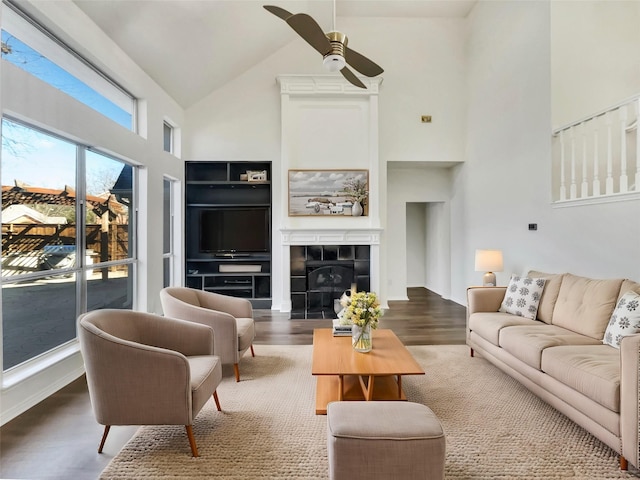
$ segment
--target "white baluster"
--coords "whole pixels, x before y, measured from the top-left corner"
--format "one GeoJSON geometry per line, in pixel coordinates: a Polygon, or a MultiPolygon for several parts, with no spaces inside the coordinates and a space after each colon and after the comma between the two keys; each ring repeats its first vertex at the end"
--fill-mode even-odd
{"type": "Polygon", "coordinates": [[[570,170],[571,174],[570,191],[570,199],[576,199],[577,197],[576,174],[576,170],[575,166],[576,161],[575,154],[575,127],[571,127],[571,135],[570,139],[571,139],[570,145],[571,151],[571,159],[570,170]]]}
{"type": "Polygon", "coordinates": [[[620,182],[619,193],[626,193],[628,190],[627,161],[627,149],[626,134],[628,113],[626,104],[619,108],[619,115],[621,127],[621,132],[620,136],[621,148],[620,153],[621,157],[620,162],[621,169],[620,176],[620,182]]]}
{"type": "Polygon", "coordinates": [[[607,175],[605,183],[605,194],[609,195],[613,194],[613,181],[612,172],[613,168],[612,155],[612,123],[611,112],[607,112],[605,115],[605,121],[607,128],[607,175]]]}
{"type": "Polygon", "coordinates": [[[640,97],[636,102],[636,156],[635,191],[640,191],[640,97]]]}
{"type": "Polygon", "coordinates": [[[587,171],[587,122],[582,124],[582,161],[582,175],[581,194],[581,198],[587,198],[589,194],[588,192],[587,171]]]}
{"type": "Polygon", "coordinates": [[[565,160],[564,135],[564,129],[560,133],[560,148],[561,152],[560,159],[560,201],[566,200],[565,170],[564,168],[565,160]]]}
{"type": "Polygon", "coordinates": [[[600,191],[599,168],[599,143],[598,136],[599,132],[596,125],[594,125],[594,153],[593,160],[594,158],[593,167],[593,175],[592,194],[594,197],[600,195],[600,191]]]}

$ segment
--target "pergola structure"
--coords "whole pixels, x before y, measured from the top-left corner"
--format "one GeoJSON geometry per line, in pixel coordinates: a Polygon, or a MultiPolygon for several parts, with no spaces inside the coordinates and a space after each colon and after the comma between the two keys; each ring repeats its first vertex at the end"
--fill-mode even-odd
{"type": "MultiPolygon", "coordinates": [[[[2,227],[3,276],[42,269],[44,250],[57,245],[75,245],[76,224],[53,225],[33,224],[27,225],[19,223],[7,225],[3,223],[2,227]]],[[[110,225],[127,225],[128,206],[118,201],[116,193],[111,192],[103,197],[90,195],[86,197],[87,208],[100,218],[100,225],[96,230],[94,225],[87,233],[87,244],[94,240],[100,243],[100,261],[107,261],[109,257],[108,249],[110,225]]],[[[12,205],[53,205],[75,207],[77,203],[76,191],[67,185],[63,190],[24,185],[16,181],[14,186],[2,186],[2,208],[4,209],[12,205]]]]}
{"type": "MultiPolygon", "coordinates": [[[[16,181],[14,186],[2,186],[2,209],[15,204],[38,205],[52,205],[75,206],[77,200],[75,190],[68,186],[61,190],[21,185],[16,181]]],[[[95,196],[87,196],[86,201],[88,206],[97,216],[101,217],[105,212],[109,211],[109,220],[113,221],[117,219],[119,215],[125,214],[127,210],[121,203],[116,200],[113,194],[109,194],[106,198],[95,196]]]]}

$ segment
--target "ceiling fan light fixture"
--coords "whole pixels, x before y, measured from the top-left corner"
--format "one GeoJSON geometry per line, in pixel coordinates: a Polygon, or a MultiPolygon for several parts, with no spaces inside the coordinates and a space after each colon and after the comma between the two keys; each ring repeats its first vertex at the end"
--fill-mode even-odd
{"type": "Polygon", "coordinates": [[[331,72],[339,71],[348,82],[359,88],[366,89],[366,85],[351,71],[349,67],[353,68],[363,75],[370,77],[375,77],[383,72],[382,68],[363,55],[347,47],[348,39],[345,34],[335,30],[335,0],[333,0],[333,10],[334,16],[333,31],[325,33],[318,23],[310,15],[303,13],[293,14],[277,6],[267,5],[263,6],[267,11],[285,21],[294,31],[323,57],[323,65],[331,72]]]}
{"type": "Polygon", "coordinates": [[[342,70],[346,65],[346,61],[342,55],[334,54],[329,54],[324,57],[323,62],[324,67],[328,69],[328,70],[332,72],[336,72],[342,70]]]}

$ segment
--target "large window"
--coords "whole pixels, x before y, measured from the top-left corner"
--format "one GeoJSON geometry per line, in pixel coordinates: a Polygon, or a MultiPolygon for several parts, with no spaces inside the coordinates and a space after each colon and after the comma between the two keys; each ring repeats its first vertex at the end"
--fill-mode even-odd
{"type": "Polygon", "coordinates": [[[76,318],[81,312],[103,308],[132,308],[135,260],[135,224],[133,220],[136,169],[129,164],[54,135],[6,118],[2,121],[2,278],[3,369],[7,370],[74,339],[76,335],[76,318]]]}
{"type": "Polygon", "coordinates": [[[76,99],[128,129],[135,130],[135,98],[121,87],[96,69],[40,25],[25,15],[11,3],[4,3],[9,7],[3,10],[2,46],[1,53],[2,58],[76,99]]]}

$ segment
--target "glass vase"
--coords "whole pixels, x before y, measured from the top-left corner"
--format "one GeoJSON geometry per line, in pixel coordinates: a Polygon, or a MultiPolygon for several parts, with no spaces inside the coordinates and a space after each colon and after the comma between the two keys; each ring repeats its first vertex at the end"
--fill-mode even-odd
{"type": "Polygon", "coordinates": [[[370,352],[372,348],[372,334],[371,325],[367,324],[363,327],[353,324],[352,327],[352,345],[354,349],[358,352],[365,353],[370,352]]]}

